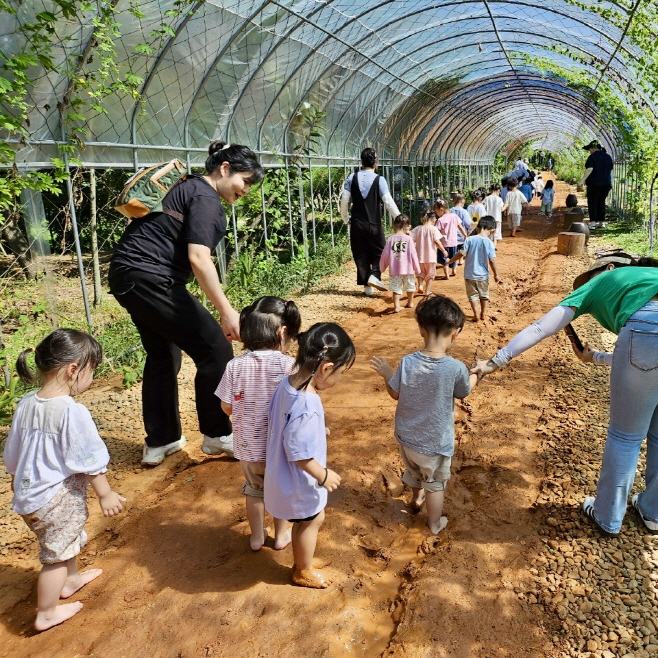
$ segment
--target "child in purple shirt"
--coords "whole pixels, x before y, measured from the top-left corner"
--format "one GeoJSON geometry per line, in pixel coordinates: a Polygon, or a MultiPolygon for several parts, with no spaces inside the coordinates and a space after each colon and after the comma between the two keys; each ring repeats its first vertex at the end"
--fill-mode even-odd
{"type": "Polygon", "coordinates": [[[393,221],[392,225],[394,233],[388,240],[381,255],[380,262],[380,268],[383,273],[389,267],[389,287],[393,294],[394,312],[401,312],[400,299],[403,291],[407,293],[407,308],[413,308],[413,300],[416,289],[416,277],[421,271],[414,240],[409,234],[411,229],[411,223],[407,215],[399,214],[393,221]]]}
{"type": "Polygon", "coordinates": [[[333,387],[354,361],[355,351],[352,341],[342,328],[332,323],[317,323],[298,337],[299,349],[296,361],[297,372],[282,380],[276,390],[269,405],[268,420],[269,426],[264,487],[265,508],[274,518],[287,519],[293,523],[292,537],[293,563],[292,581],[297,585],[321,589],[329,584],[322,573],[313,569],[313,558],[327,500],[327,492],[335,490],[340,485],[341,477],[326,466],[327,435],[322,404],[317,392],[333,387]]]}

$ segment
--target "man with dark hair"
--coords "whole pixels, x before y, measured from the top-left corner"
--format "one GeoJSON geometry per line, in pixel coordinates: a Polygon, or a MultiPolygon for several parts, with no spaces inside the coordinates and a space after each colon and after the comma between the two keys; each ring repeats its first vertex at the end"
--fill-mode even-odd
{"type": "Polygon", "coordinates": [[[585,163],[585,171],[582,178],[581,184],[587,184],[587,199],[590,222],[605,222],[605,204],[606,198],[612,188],[612,176],[613,162],[610,156],[597,140],[593,140],[582,148],[590,153],[585,163]]]}
{"type": "Polygon", "coordinates": [[[364,292],[368,297],[374,294],[373,287],[383,291],[388,288],[381,282],[380,257],[385,244],[385,237],[382,225],[382,213],[381,204],[384,204],[392,219],[400,213],[391,195],[386,181],[375,173],[378,161],[376,153],[373,148],[365,148],[361,154],[361,170],[350,175],[346,180],[340,202],[341,217],[351,227],[350,238],[352,253],[357,269],[357,284],[364,286],[364,292]],[[348,215],[350,200],[352,204],[349,220],[348,215]]]}

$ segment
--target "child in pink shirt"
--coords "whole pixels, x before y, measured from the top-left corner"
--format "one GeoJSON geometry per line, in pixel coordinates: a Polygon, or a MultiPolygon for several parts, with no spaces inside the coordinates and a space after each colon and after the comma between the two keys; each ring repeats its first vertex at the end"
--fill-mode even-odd
{"type": "MultiPolygon", "coordinates": [[[[458,215],[448,212],[448,203],[441,199],[437,199],[434,204],[434,210],[437,216],[437,227],[444,236],[442,243],[447,252],[447,256],[437,256],[439,262],[443,266],[445,279],[449,279],[449,270],[448,261],[456,255],[458,242],[457,235],[459,230],[466,239],[467,234],[458,215]]],[[[456,263],[449,266],[453,269],[451,276],[455,276],[456,263]]]]}
{"type": "Polygon", "coordinates": [[[437,220],[436,215],[433,211],[429,211],[420,217],[421,225],[415,228],[411,231],[411,235],[414,241],[420,264],[421,273],[418,277],[418,284],[419,294],[426,296],[430,294],[433,281],[436,275],[437,249],[447,258],[447,253],[441,241],[444,236],[435,226],[437,220]]]}
{"type": "Polygon", "coordinates": [[[408,216],[400,214],[393,221],[392,225],[394,233],[388,240],[385,246],[380,259],[380,268],[382,272],[389,268],[389,287],[393,294],[394,312],[401,312],[400,299],[404,289],[407,294],[407,308],[413,308],[413,300],[416,287],[415,278],[421,272],[414,241],[410,235],[411,224],[408,216]]]}

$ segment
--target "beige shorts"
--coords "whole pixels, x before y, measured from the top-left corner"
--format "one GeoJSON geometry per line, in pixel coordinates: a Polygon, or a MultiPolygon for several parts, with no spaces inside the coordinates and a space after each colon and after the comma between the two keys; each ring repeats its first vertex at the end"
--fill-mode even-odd
{"type": "Polygon", "coordinates": [[[508,216],[508,222],[509,228],[519,227],[521,223],[522,214],[515,214],[509,213],[508,216]]]}
{"type": "Polygon", "coordinates": [[[451,457],[440,455],[426,455],[415,451],[400,444],[400,453],[406,468],[402,478],[403,483],[413,488],[418,489],[422,488],[429,492],[443,491],[450,477],[451,457]]]}
{"type": "Polygon", "coordinates": [[[60,488],[52,499],[41,508],[32,513],[21,516],[29,528],[36,534],[40,547],[39,561],[43,564],[52,564],[64,562],[78,555],[81,549],[87,542],[87,535],[84,528],[88,515],[86,490],[88,485],[85,474],[76,474],[65,479],[60,488]]]}
{"type": "Polygon", "coordinates": [[[489,300],[489,280],[479,281],[465,279],[466,293],[469,301],[474,301],[478,299],[482,299],[489,300]]]}
{"type": "Polygon", "coordinates": [[[240,463],[243,473],[245,479],[245,483],[242,490],[243,495],[257,497],[263,498],[264,494],[264,475],[266,462],[254,462],[241,460],[240,463]]]}
{"type": "Polygon", "coordinates": [[[413,274],[406,275],[389,275],[389,286],[391,291],[396,294],[401,295],[405,292],[415,292],[416,288],[416,276],[413,274]]]}

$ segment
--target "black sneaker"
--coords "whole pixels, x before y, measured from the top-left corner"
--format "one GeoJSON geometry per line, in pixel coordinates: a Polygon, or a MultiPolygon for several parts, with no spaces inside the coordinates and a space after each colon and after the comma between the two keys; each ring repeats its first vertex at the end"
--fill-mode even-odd
{"type": "Polygon", "coordinates": [[[599,531],[605,535],[611,537],[615,537],[619,535],[619,532],[614,533],[607,530],[601,527],[594,515],[593,510],[595,499],[595,497],[586,497],[582,505],[582,509],[584,514],[594,523],[599,531]]]}

